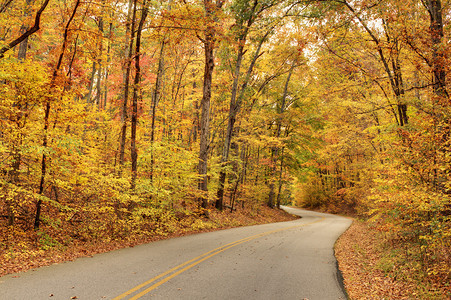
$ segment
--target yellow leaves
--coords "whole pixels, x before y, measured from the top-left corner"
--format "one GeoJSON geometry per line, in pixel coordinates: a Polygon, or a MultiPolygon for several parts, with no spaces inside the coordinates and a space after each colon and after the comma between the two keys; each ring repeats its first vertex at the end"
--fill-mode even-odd
{"type": "Polygon", "coordinates": [[[8,147],[7,147],[3,141],[0,141],[0,155],[2,155],[9,151],[8,147]]]}
{"type": "MultiPolygon", "coordinates": [[[[428,271],[421,276],[432,278],[439,275],[443,276],[443,271],[438,271],[445,260],[446,253],[451,245],[450,224],[444,212],[446,206],[449,202],[449,198],[439,193],[432,192],[425,188],[415,187],[404,184],[402,179],[393,177],[391,185],[398,185],[397,189],[393,190],[381,197],[386,197],[380,201],[375,203],[376,208],[370,211],[374,215],[372,220],[379,229],[387,233],[387,239],[397,247],[407,247],[411,250],[405,254],[405,258],[427,267],[428,271]],[[411,255],[408,253],[416,253],[411,255]]],[[[418,268],[419,273],[423,272],[418,268]]]]}
{"type": "Polygon", "coordinates": [[[281,139],[273,136],[267,136],[263,135],[259,137],[262,143],[265,147],[281,147],[284,145],[281,139]]]}
{"type": "Polygon", "coordinates": [[[38,63],[31,60],[20,61],[13,59],[3,59],[0,65],[0,80],[6,81],[0,87],[4,93],[2,94],[2,98],[6,99],[13,96],[25,99],[32,102],[40,99],[37,98],[41,97],[44,92],[49,81],[49,71],[38,63]],[[15,93],[11,96],[11,92],[15,93]]]}

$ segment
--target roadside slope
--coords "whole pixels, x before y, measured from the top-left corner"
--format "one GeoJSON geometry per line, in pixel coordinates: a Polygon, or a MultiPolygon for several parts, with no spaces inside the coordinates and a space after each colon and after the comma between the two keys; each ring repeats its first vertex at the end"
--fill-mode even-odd
{"type": "Polygon", "coordinates": [[[440,300],[451,299],[451,288],[445,279],[436,283],[428,282],[422,279],[422,270],[415,267],[415,261],[405,261],[399,250],[387,243],[381,233],[371,226],[364,222],[355,220],[346,232],[341,235],[335,246],[335,254],[344,279],[345,287],[351,300],[368,299],[433,299],[440,300]]]}
{"type": "Polygon", "coordinates": [[[136,246],[145,243],[174,237],[235,227],[286,221],[294,220],[298,218],[289,214],[282,210],[272,209],[262,205],[257,212],[246,210],[239,210],[232,213],[228,211],[220,212],[216,210],[210,211],[209,218],[196,218],[194,214],[190,219],[183,219],[178,222],[172,232],[161,232],[152,236],[142,236],[132,233],[124,239],[111,240],[100,237],[89,240],[80,240],[74,239],[65,246],[56,245],[40,240],[40,236],[33,233],[28,236],[24,235],[16,235],[14,240],[9,240],[4,242],[8,244],[8,250],[0,254],[0,277],[8,274],[20,272],[31,269],[72,260],[81,257],[85,257],[118,249],[136,246]]]}
{"type": "Polygon", "coordinates": [[[236,228],[187,236],[151,243],[98,255],[15,275],[4,276],[0,281],[0,288],[5,299],[44,299],[50,296],[55,299],[136,299],[140,298],[165,299],[283,299],[335,300],[346,298],[340,285],[333,249],[334,242],[350,224],[351,220],[339,216],[295,209],[288,210],[303,217],[297,220],[236,228]]]}

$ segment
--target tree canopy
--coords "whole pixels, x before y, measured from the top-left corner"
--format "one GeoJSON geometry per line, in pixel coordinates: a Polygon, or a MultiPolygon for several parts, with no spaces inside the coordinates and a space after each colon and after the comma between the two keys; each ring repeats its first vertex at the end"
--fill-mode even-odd
{"type": "Polygon", "coordinates": [[[1,0],[0,9],[0,231],[5,240],[21,233],[34,233],[46,246],[61,244],[61,236],[77,239],[120,239],[131,233],[141,235],[163,234],[186,216],[207,217],[210,209],[250,209],[256,213],[261,205],[273,207],[292,203],[339,213],[349,213],[371,219],[393,242],[413,245],[408,255],[421,257],[421,265],[430,280],[449,280],[451,195],[450,100],[448,89],[450,46],[450,2],[442,0],[373,0],[300,0],[175,0],[83,1],[1,0]]]}

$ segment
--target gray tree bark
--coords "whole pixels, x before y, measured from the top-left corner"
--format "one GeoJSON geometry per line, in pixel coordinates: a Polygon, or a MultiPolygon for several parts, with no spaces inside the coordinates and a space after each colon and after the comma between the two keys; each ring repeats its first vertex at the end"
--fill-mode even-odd
{"type": "Polygon", "coordinates": [[[214,26],[216,11],[222,8],[224,2],[222,0],[218,0],[214,4],[212,0],[204,0],[204,5],[207,21],[212,23],[207,27],[203,41],[204,45],[205,64],[203,82],[203,95],[200,106],[201,110],[200,131],[200,144],[198,170],[199,178],[198,189],[204,194],[200,196],[199,201],[202,208],[207,208],[208,204],[208,198],[206,193],[208,192],[208,179],[207,175],[210,132],[210,106],[211,96],[212,78],[214,67],[214,57],[215,39],[216,32],[214,26]]]}

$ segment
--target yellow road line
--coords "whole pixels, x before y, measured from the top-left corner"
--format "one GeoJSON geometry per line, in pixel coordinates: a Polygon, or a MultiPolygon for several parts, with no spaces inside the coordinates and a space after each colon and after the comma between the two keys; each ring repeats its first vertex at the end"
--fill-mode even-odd
{"type": "Polygon", "coordinates": [[[183,263],[147,281],[126,292],[115,298],[112,299],[115,300],[119,300],[131,294],[149,284],[177,270],[178,269],[183,267],[209,254],[219,250],[222,248],[227,247],[236,243],[247,241],[249,239],[254,238],[252,237],[248,237],[222,246],[207,252],[201,255],[183,263]]]}
{"type": "Polygon", "coordinates": [[[301,227],[323,221],[326,218],[322,217],[321,219],[311,222],[303,224],[280,229],[270,231],[262,233],[238,240],[219,247],[200,255],[173,268],[157,276],[152,278],[145,282],[129,290],[122,294],[117,297],[113,298],[113,300],[118,300],[123,299],[153,282],[163,277],[172,273],[174,273],[169,276],[154,284],[148,288],[136,295],[128,299],[133,300],[138,299],[156,288],[166,282],[202,262],[226,250],[246,242],[274,233],[295,228],[301,227]]]}

